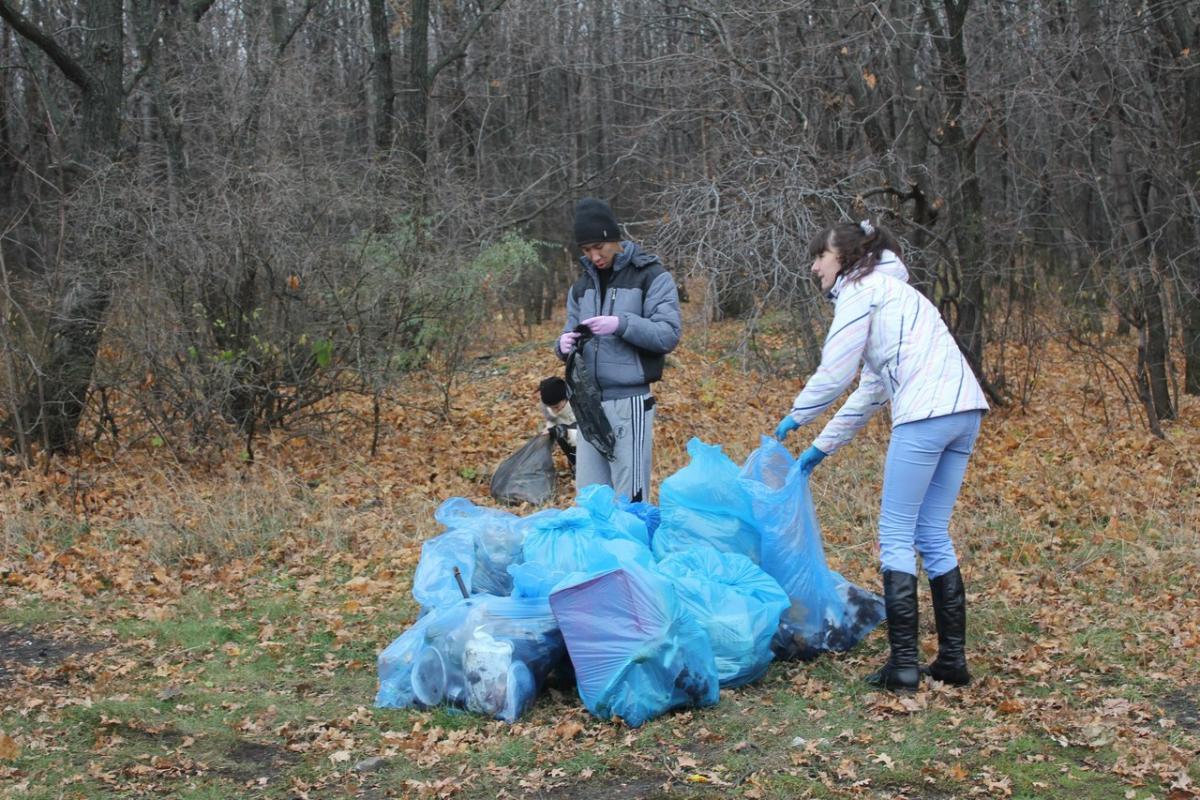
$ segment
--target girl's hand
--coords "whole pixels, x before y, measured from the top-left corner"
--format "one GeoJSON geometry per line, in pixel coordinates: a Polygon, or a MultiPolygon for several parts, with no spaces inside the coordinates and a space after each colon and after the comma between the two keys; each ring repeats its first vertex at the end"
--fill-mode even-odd
{"type": "Polygon", "coordinates": [[[789,414],[780,421],[775,430],[774,435],[778,441],[783,442],[790,432],[799,428],[799,425],[789,414]]]}
{"type": "Polygon", "coordinates": [[[828,455],[815,446],[809,446],[801,455],[798,460],[800,464],[801,471],[805,476],[809,476],[820,462],[828,455]]]}

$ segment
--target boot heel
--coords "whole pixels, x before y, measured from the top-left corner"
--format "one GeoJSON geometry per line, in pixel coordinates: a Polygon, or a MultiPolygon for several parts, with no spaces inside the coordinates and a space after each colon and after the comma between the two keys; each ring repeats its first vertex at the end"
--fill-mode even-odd
{"type": "Polygon", "coordinates": [[[935,660],[924,670],[930,677],[943,683],[958,686],[967,686],[971,681],[971,676],[965,664],[958,666],[940,664],[935,660]]]}
{"type": "Polygon", "coordinates": [[[915,667],[895,668],[892,664],[888,663],[875,672],[866,677],[865,681],[872,686],[893,691],[913,691],[918,688],[920,680],[921,670],[915,667]]]}

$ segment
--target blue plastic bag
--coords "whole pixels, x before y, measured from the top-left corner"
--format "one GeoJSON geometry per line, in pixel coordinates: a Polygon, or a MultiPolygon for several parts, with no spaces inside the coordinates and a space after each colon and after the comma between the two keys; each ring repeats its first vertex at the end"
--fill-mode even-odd
{"type": "Polygon", "coordinates": [[[475,541],[472,532],[464,529],[452,529],[424,542],[414,576],[412,593],[417,602],[427,611],[454,605],[463,599],[463,595],[453,571],[458,568],[464,586],[469,590],[472,584],[476,561],[474,553],[475,541]]]}
{"type": "Polygon", "coordinates": [[[549,598],[573,664],[580,697],[590,712],[603,720],[617,716],[634,728],[673,708],[710,706],[718,702],[719,681],[716,663],[706,632],[684,608],[666,578],[636,566],[628,566],[588,578],[574,585],[558,587],[549,598]]]}
{"type": "Polygon", "coordinates": [[[428,613],[388,646],[378,658],[380,686],[376,699],[376,706],[426,708],[446,704],[513,723],[535,700],[544,678],[565,657],[565,648],[547,599],[480,595],[428,613]]]}
{"type": "Polygon", "coordinates": [[[650,538],[646,522],[643,518],[627,509],[625,504],[618,502],[613,487],[601,484],[592,484],[579,491],[575,505],[588,511],[596,534],[606,539],[628,539],[649,546],[650,538]]]}
{"type": "Polygon", "coordinates": [[[741,553],[758,564],[761,556],[761,543],[750,495],[739,479],[739,467],[724,454],[719,446],[706,444],[694,438],[687,445],[691,463],[663,481],[659,493],[661,520],[652,542],[653,553],[660,559],[672,552],[688,550],[697,544],[705,544],[721,552],[741,553]]]}
{"type": "Polygon", "coordinates": [[[882,597],[852,584],[828,566],[806,476],[784,446],[772,438],[764,436],[760,447],[749,456],[741,472],[741,482],[753,499],[753,511],[762,532],[762,568],[775,579],[791,599],[790,607],[783,613],[774,645],[778,658],[808,660],[825,651],[847,651],[863,639],[886,616],[882,597]]]}
{"type": "Polygon", "coordinates": [[[554,571],[544,563],[533,561],[527,561],[520,564],[510,565],[509,570],[513,580],[513,596],[529,598],[548,598],[556,584],[564,577],[565,573],[554,571]]]}
{"type": "Polygon", "coordinates": [[[457,602],[436,607],[415,621],[412,626],[382,651],[377,660],[379,686],[375,703],[377,707],[401,708],[437,705],[450,695],[465,701],[465,682],[449,675],[445,661],[438,649],[445,646],[453,633],[461,628],[473,601],[463,600],[460,595],[457,602]],[[435,681],[429,674],[436,668],[439,674],[435,681]],[[417,685],[414,689],[414,674],[419,672],[417,685]]]}
{"type": "Polygon", "coordinates": [[[691,550],[672,553],[658,563],[658,570],[672,581],[681,603],[706,630],[713,650],[721,687],[740,686],[758,679],[764,674],[773,656],[772,641],[779,627],[780,616],[790,605],[790,600],[777,581],[742,554],[720,553],[708,546],[697,546],[691,550]]]}
{"type": "Polygon", "coordinates": [[[469,614],[466,623],[472,634],[464,641],[462,660],[467,685],[466,708],[470,711],[514,723],[534,703],[541,686],[550,672],[565,658],[566,649],[547,598],[488,597],[469,614]]]}
{"type": "Polygon", "coordinates": [[[638,517],[616,507],[611,487],[594,485],[585,488],[578,500],[579,505],[557,513],[544,513],[528,520],[523,546],[522,560],[542,565],[545,574],[555,583],[570,575],[589,575],[619,567],[627,563],[639,563],[647,567],[653,566],[654,558],[647,544],[648,536],[645,525],[638,517]]]}
{"type": "Polygon", "coordinates": [[[621,509],[638,517],[645,524],[648,536],[651,542],[661,521],[661,514],[659,508],[652,504],[644,501],[634,502],[629,502],[622,497],[618,500],[618,505],[621,509]]]}
{"type": "Polygon", "coordinates": [[[507,566],[522,561],[522,545],[529,518],[522,519],[506,511],[477,506],[465,498],[455,497],[444,501],[435,512],[435,519],[448,529],[424,543],[413,581],[413,596],[426,610],[452,604],[464,596],[453,573],[456,566],[469,594],[508,595],[513,587],[507,566]]]}
{"type": "Polygon", "coordinates": [[[511,593],[511,579],[507,571],[509,565],[520,561],[525,527],[522,519],[506,511],[478,506],[464,498],[456,497],[445,500],[435,513],[435,519],[449,529],[470,532],[473,542],[474,568],[468,585],[472,593],[502,596],[511,593]]]}

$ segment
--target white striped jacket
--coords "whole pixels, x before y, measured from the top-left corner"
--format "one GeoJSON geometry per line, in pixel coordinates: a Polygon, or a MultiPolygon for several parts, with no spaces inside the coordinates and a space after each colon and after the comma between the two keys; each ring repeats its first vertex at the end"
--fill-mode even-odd
{"type": "Polygon", "coordinates": [[[892,426],[969,410],[988,410],[983,391],[936,308],[917,290],[906,283],[907,271],[896,256],[887,250],[874,271],[856,282],[839,278],[832,293],[836,311],[822,351],[821,364],[794,401],[791,416],[801,426],[813,420],[846,390],[861,366],[861,382],[812,444],[829,455],[847,443],[885,403],[891,402],[892,426]]]}

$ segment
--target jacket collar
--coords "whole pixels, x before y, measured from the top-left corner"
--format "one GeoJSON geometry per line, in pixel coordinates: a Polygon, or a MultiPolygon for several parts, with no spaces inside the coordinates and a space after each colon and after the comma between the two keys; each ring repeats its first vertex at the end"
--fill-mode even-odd
{"type": "MultiPolygon", "coordinates": [[[[877,272],[904,282],[908,282],[908,272],[906,266],[892,250],[884,250],[872,272],[877,272]]],[[[826,294],[826,298],[831,302],[835,302],[846,284],[846,275],[842,274],[837,277],[833,286],[826,294]]]]}
{"type": "MultiPolygon", "coordinates": [[[[614,274],[629,266],[636,268],[641,268],[657,261],[657,257],[644,252],[638,244],[627,240],[622,240],[622,250],[614,259],[613,265],[609,268],[614,274]]],[[[597,270],[589,259],[585,256],[580,256],[580,263],[588,274],[596,274],[597,270]]]]}
{"type": "Polygon", "coordinates": [[[826,294],[826,299],[835,303],[846,282],[846,275],[840,274],[835,280],[834,284],[826,294]]]}

